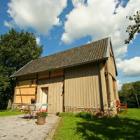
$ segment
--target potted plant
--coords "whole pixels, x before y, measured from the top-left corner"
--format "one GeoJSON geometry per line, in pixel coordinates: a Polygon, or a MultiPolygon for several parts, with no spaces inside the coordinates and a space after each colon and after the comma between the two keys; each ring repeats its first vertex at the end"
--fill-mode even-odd
{"type": "Polygon", "coordinates": [[[47,112],[39,111],[41,112],[37,112],[37,123],[38,125],[42,125],[45,124],[46,120],[46,116],[49,114],[47,112]]]}

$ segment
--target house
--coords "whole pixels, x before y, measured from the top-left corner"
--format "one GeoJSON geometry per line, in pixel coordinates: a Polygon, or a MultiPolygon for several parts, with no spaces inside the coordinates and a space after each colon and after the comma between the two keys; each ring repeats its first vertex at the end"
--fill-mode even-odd
{"type": "Polygon", "coordinates": [[[28,63],[12,75],[12,77],[16,77],[17,83],[15,88],[14,99],[14,105],[25,104],[30,104],[33,99],[38,103],[48,103],[48,113],[65,112],[91,111],[98,111],[96,110],[106,111],[111,108],[115,112],[116,112],[115,101],[119,99],[117,89],[116,80],[117,72],[115,60],[112,47],[111,40],[110,38],[106,38],[88,44],[51,55],[33,60],[28,63]]]}

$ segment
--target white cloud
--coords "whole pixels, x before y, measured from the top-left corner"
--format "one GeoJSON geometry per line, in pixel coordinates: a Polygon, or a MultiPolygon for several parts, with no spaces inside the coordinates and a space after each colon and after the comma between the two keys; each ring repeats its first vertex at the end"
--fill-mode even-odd
{"type": "MultiPolygon", "coordinates": [[[[8,5],[8,13],[13,20],[11,21],[13,22],[21,28],[32,28],[41,33],[46,34],[47,34],[50,29],[54,26],[56,26],[60,25],[60,21],[59,17],[58,17],[66,6],[67,4],[67,0],[29,0],[11,0],[8,5]]],[[[7,23],[6,23],[7,25],[9,24],[7,23]]]]}
{"type": "Polygon", "coordinates": [[[75,40],[90,35],[93,39],[97,39],[102,38],[107,36],[111,36],[115,54],[118,57],[122,57],[127,51],[127,47],[128,46],[124,45],[124,41],[127,37],[126,28],[128,26],[129,22],[129,20],[125,17],[132,14],[137,10],[139,9],[140,5],[140,0],[130,0],[125,8],[121,6],[119,6],[116,10],[116,14],[114,14],[115,7],[117,1],[111,0],[103,0],[105,1],[99,0],[87,0],[87,3],[83,2],[83,0],[79,0],[79,4],[77,0],[73,0],[74,5],[74,9],[67,15],[67,20],[65,23],[64,29],[65,31],[62,36],[61,40],[66,43],[70,43],[75,40]]]}
{"type": "Polygon", "coordinates": [[[134,76],[140,76],[140,57],[134,57],[134,58],[122,60],[123,61],[120,60],[117,65],[119,69],[123,72],[125,76],[131,76],[129,77],[134,76]]]}
{"type": "Polygon", "coordinates": [[[14,23],[12,22],[10,22],[4,21],[4,25],[9,28],[10,28],[14,27],[14,23]]]}
{"type": "Polygon", "coordinates": [[[72,0],[73,6],[76,7],[80,6],[86,3],[86,0],[72,0]]]}
{"type": "Polygon", "coordinates": [[[39,46],[40,44],[40,37],[36,37],[36,42],[39,46]]]}
{"type": "Polygon", "coordinates": [[[117,79],[117,84],[118,90],[121,90],[122,86],[122,83],[118,80],[117,79]]]}

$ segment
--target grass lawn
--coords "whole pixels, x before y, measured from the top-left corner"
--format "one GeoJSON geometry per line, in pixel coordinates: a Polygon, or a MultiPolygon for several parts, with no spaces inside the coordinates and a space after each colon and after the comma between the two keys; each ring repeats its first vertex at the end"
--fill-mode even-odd
{"type": "Polygon", "coordinates": [[[18,115],[22,114],[22,112],[15,110],[3,110],[5,111],[0,111],[0,117],[7,116],[18,115]]]}
{"type": "Polygon", "coordinates": [[[62,118],[54,136],[54,140],[140,140],[140,109],[128,109],[128,112],[125,114],[123,113],[118,116],[119,117],[105,118],[100,118],[92,117],[92,118],[88,115],[74,116],[76,115],[70,114],[62,114],[62,118]]]}

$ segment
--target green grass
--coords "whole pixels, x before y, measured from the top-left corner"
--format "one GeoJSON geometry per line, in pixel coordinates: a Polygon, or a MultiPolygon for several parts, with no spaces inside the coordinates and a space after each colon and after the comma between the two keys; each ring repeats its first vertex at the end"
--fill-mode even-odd
{"type": "Polygon", "coordinates": [[[132,109],[129,109],[127,113],[122,113],[118,116],[122,117],[132,119],[140,120],[140,109],[132,108],[134,109],[130,108],[132,109]]]}
{"type": "Polygon", "coordinates": [[[9,116],[16,115],[18,115],[23,114],[19,111],[17,110],[3,110],[5,111],[0,111],[0,117],[9,116]]]}
{"type": "Polygon", "coordinates": [[[129,109],[127,113],[122,113],[118,116],[116,117],[106,118],[102,118],[92,117],[91,119],[91,116],[85,113],[84,115],[78,115],[78,116],[71,114],[61,114],[62,118],[54,136],[54,140],[139,140],[140,138],[140,109],[129,109]]]}

